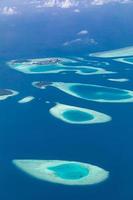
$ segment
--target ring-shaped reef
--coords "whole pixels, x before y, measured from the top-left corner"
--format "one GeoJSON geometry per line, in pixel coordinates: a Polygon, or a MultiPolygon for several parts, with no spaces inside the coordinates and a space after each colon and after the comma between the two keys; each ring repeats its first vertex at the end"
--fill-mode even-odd
{"type": "Polygon", "coordinates": [[[63,121],[67,123],[74,124],[90,124],[103,123],[107,122],[111,120],[111,117],[105,114],[92,110],[84,108],[73,106],[58,103],[48,111],[52,114],[52,115],[58,119],[63,121]]]}
{"type": "Polygon", "coordinates": [[[49,160],[48,160],[13,160],[13,163],[20,169],[33,177],[41,180],[50,182],[55,183],[67,185],[90,185],[97,184],[101,182],[106,180],[109,176],[109,172],[97,166],[85,163],[78,162],[72,161],[49,160]]]}
{"type": "Polygon", "coordinates": [[[95,67],[89,66],[72,66],[71,64],[77,61],[66,58],[53,58],[49,59],[43,58],[41,59],[33,59],[25,61],[19,61],[15,60],[8,62],[8,65],[12,68],[21,72],[29,74],[52,74],[64,72],[73,72],[80,75],[90,75],[101,74],[105,74],[116,73],[114,72],[108,71],[102,68],[95,67]],[[70,63],[69,65],[65,65],[65,63],[70,63]]]}
{"type": "Polygon", "coordinates": [[[13,96],[18,95],[18,92],[10,89],[0,89],[0,100],[4,100],[8,98],[13,96]]]}
{"type": "Polygon", "coordinates": [[[129,46],[129,47],[117,49],[109,51],[105,51],[101,52],[91,53],[90,56],[104,58],[113,58],[120,57],[133,56],[133,46],[129,46]]]}
{"type": "Polygon", "coordinates": [[[70,95],[87,100],[92,101],[100,102],[115,103],[124,103],[133,102],[133,91],[122,89],[115,88],[111,87],[107,87],[98,85],[87,84],[77,83],[70,83],[58,82],[54,82],[49,85],[52,86],[70,95]]]}

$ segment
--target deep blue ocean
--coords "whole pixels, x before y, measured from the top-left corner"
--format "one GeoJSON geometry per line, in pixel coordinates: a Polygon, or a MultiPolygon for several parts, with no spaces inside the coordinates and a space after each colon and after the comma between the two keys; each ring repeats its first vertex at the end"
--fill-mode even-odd
{"type": "Polygon", "coordinates": [[[39,199],[52,200],[89,200],[132,200],[133,198],[133,129],[133,103],[101,103],[88,101],[76,98],[62,92],[55,88],[50,87],[45,90],[39,90],[31,85],[32,81],[65,82],[74,82],[87,83],[133,90],[133,66],[128,64],[121,63],[105,59],[103,60],[109,62],[111,66],[101,66],[104,68],[118,73],[114,74],[83,76],[69,72],[65,74],[47,74],[35,75],[25,74],[14,70],[8,67],[6,62],[13,59],[19,59],[38,58],[55,56],[64,57],[80,56],[86,59],[96,60],[100,62],[104,59],[96,58],[88,58],[89,53],[107,50],[116,49],[133,45],[133,18],[132,5],[117,5],[113,6],[107,6],[84,9],[81,13],[77,14],[70,11],[61,11],[57,9],[53,15],[53,10],[37,13],[25,11],[24,15],[0,18],[0,88],[10,88],[19,91],[19,95],[0,102],[0,200],[35,200],[39,199]],[[17,169],[12,163],[12,159],[33,159],[56,160],[67,160],[91,163],[110,171],[110,176],[106,181],[96,185],[88,186],[70,186],[60,185],[38,180],[17,169]],[[49,114],[49,109],[53,106],[56,101],[65,104],[84,107],[99,111],[111,116],[113,120],[107,123],[91,125],[74,125],[65,123],[55,118],[49,114]],[[66,41],[73,40],[77,32],[86,28],[91,36],[97,41],[97,45],[76,44],[66,47],[61,44],[66,41]],[[26,96],[35,96],[35,100],[25,104],[18,104],[18,100],[26,96]],[[129,78],[128,82],[113,82],[106,80],[109,78],[124,78],[129,78]],[[46,104],[45,101],[50,101],[50,104],[46,104]]]}

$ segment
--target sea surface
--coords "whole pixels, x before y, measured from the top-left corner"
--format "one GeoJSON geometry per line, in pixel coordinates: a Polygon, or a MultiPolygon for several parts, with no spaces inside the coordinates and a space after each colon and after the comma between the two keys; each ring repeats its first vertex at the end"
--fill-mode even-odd
{"type": "Polygon", "coordinates": [[[1,18],[0,28],[1,30],[0,35],[0,87],[13,89],[19,91],[19,95],[0,102],[0,200],[34,200],[38,199],[53,200],[83,200],[87,199],[96,200],[133,200],[133,194],[132,185],[133,179],[133,103],[103,103],[88,101],[71,96],[53,87],[50,87],[44,90],[40,90],[32,86],[32,81],[61,82],[71,82],[84,83],[133,90],[133,65],[117,62],[109,59],[95,58],[88,57],[89,53],[98,52],[104,50],[108,50],[117,49],[133,45],[133,28],[132,23],[133,15],[131,6],[121,5],[123,6],[106,6],[102,9],[98,8],[87,10],[76,16],[71,12],[66,13],[57,10],[55,15],[49,14],[49,12],[36,14],[27,12],[25,16],[6,18],[1,18]],[[24,159],[61,160],[76,161],[94,164],[109,171],[110,175],[108,179],[102,183],[90,186],[67,186],[38,180],[17,169],[12,163],[12,159],[24,159]],[[106,69],[118,73],[112,74],[83,76],[69,72],[62,74],[25,74],[10,68],[6,63],[13,59],[23,59],[49,57],[51,56],[60,57],[81,57],[88,61],[109,62],[109,66],[104,65],[100,66],[106,69]],[[49,109],[55,105],[55,102],[80,107],[91,109],[104,113],[112,117],[112,121],[106,123],[87,125],[76,125],[65,123],[55,118],[49,114],[49,109]],[[99,43],[93,46],[84,44],[76,46],[76,44],[68,47],[62,46],[62,43],[75,37],[75,34],[82,29],[87,29],[92,37],[99,43]],[[23,104],[19,104],[18,100],[27,96],[35,96],[34,100],[28,103],[23,104]],[[126,82],[117,82],[109,81],[108,78],[125,78],[130,80],[126,82]]]}

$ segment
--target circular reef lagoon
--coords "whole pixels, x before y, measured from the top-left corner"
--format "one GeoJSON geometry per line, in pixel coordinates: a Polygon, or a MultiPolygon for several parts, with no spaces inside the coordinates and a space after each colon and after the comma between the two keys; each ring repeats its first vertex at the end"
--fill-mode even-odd
{"type": "Polygon", "coordinates": [[[133,56],[133,46],[129,46],[129,47],[117,49],[109,51],[105,51],[101,52],[91,53],[90,56],[96,57],[107,58],[111,58],[122,57],[126,56],[124,57],[129,56],[133,56]]]}
{"type": "Polygon", "coordinates": [[[18,92],[10,89],[0,89],[0,100],[4,100],[12,96],[14,96],[18,94],[18,92]]]}
{"type": "Polygon", "coordinates": [[[13,160],[13,163],[20,169],[26,173],[38,179],[55,183],[67,185],[91,185],[99,183],[107,179],[109,175],[109,172],[99,167],[90,164],[78,162],[70,161],[49,160],[48,160],[13,160]]]}
{"type": "Polygon", "coordinates": [[[87,100],[92,101],[100,102],[115,103],[124,103],[133,102],[133,91],[121,89],[111,87],[107,87],[103,86],[89,84],[75,83],[54,82],[53,82],[50,85],[70,95],[87,100]]]}
{"type": "Polygon", "coordinates": [[[69,58],[52,58],[46,59],[33,59],[25,61],[20,62],[14,60],[9,62],[8,65],[12,68],[21,72],[29,74],[52,74],[64,72],[73,72],[80,75],[86,75],[101,74],[105,74],[116,73],[114,72],[108,71],[102,68],[100,68],[89,66],[72,66],[71,64],[76,61],[68,59],[69,58]],[[67,63],[67,65],[64,64],[67,63]]]}
{"type": "Polygon", "coordinates": [[[59,119],[67,123],[76,124],[89,124],[102,123],[107,122],[111,120],[111,117],[105,114],[92,110],[84,108],[77,107],[68,105],[64,105],[64,104],[57,103],[56,106],[55,106],[48,111],[52,114],[52,115],[58,119],[59,119]]]}

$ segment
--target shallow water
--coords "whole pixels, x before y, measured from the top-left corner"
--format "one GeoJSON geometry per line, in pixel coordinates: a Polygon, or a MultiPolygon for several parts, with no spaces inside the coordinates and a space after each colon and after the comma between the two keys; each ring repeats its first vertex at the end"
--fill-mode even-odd
{"type": "Polygon", "coordinates": [[[63,116],[67,119],[69,119],[73,121],[81,121],[92,120],[93,119],[92,115],[87,114],[79,111],[67,111],[63,113],[63,116]]]}
{"type": "Polygon", "coordinates": [[[79,165],[71,164],[63,164],[65,165],[61,165],[56,167],[49,167],[49,171],[50,170],[54,171],[55,174],[61,178],[65,179],[74,180],[79,179],[83,177],[88,175],[89,173],[88,169],[85,168],[79,165]]]}

